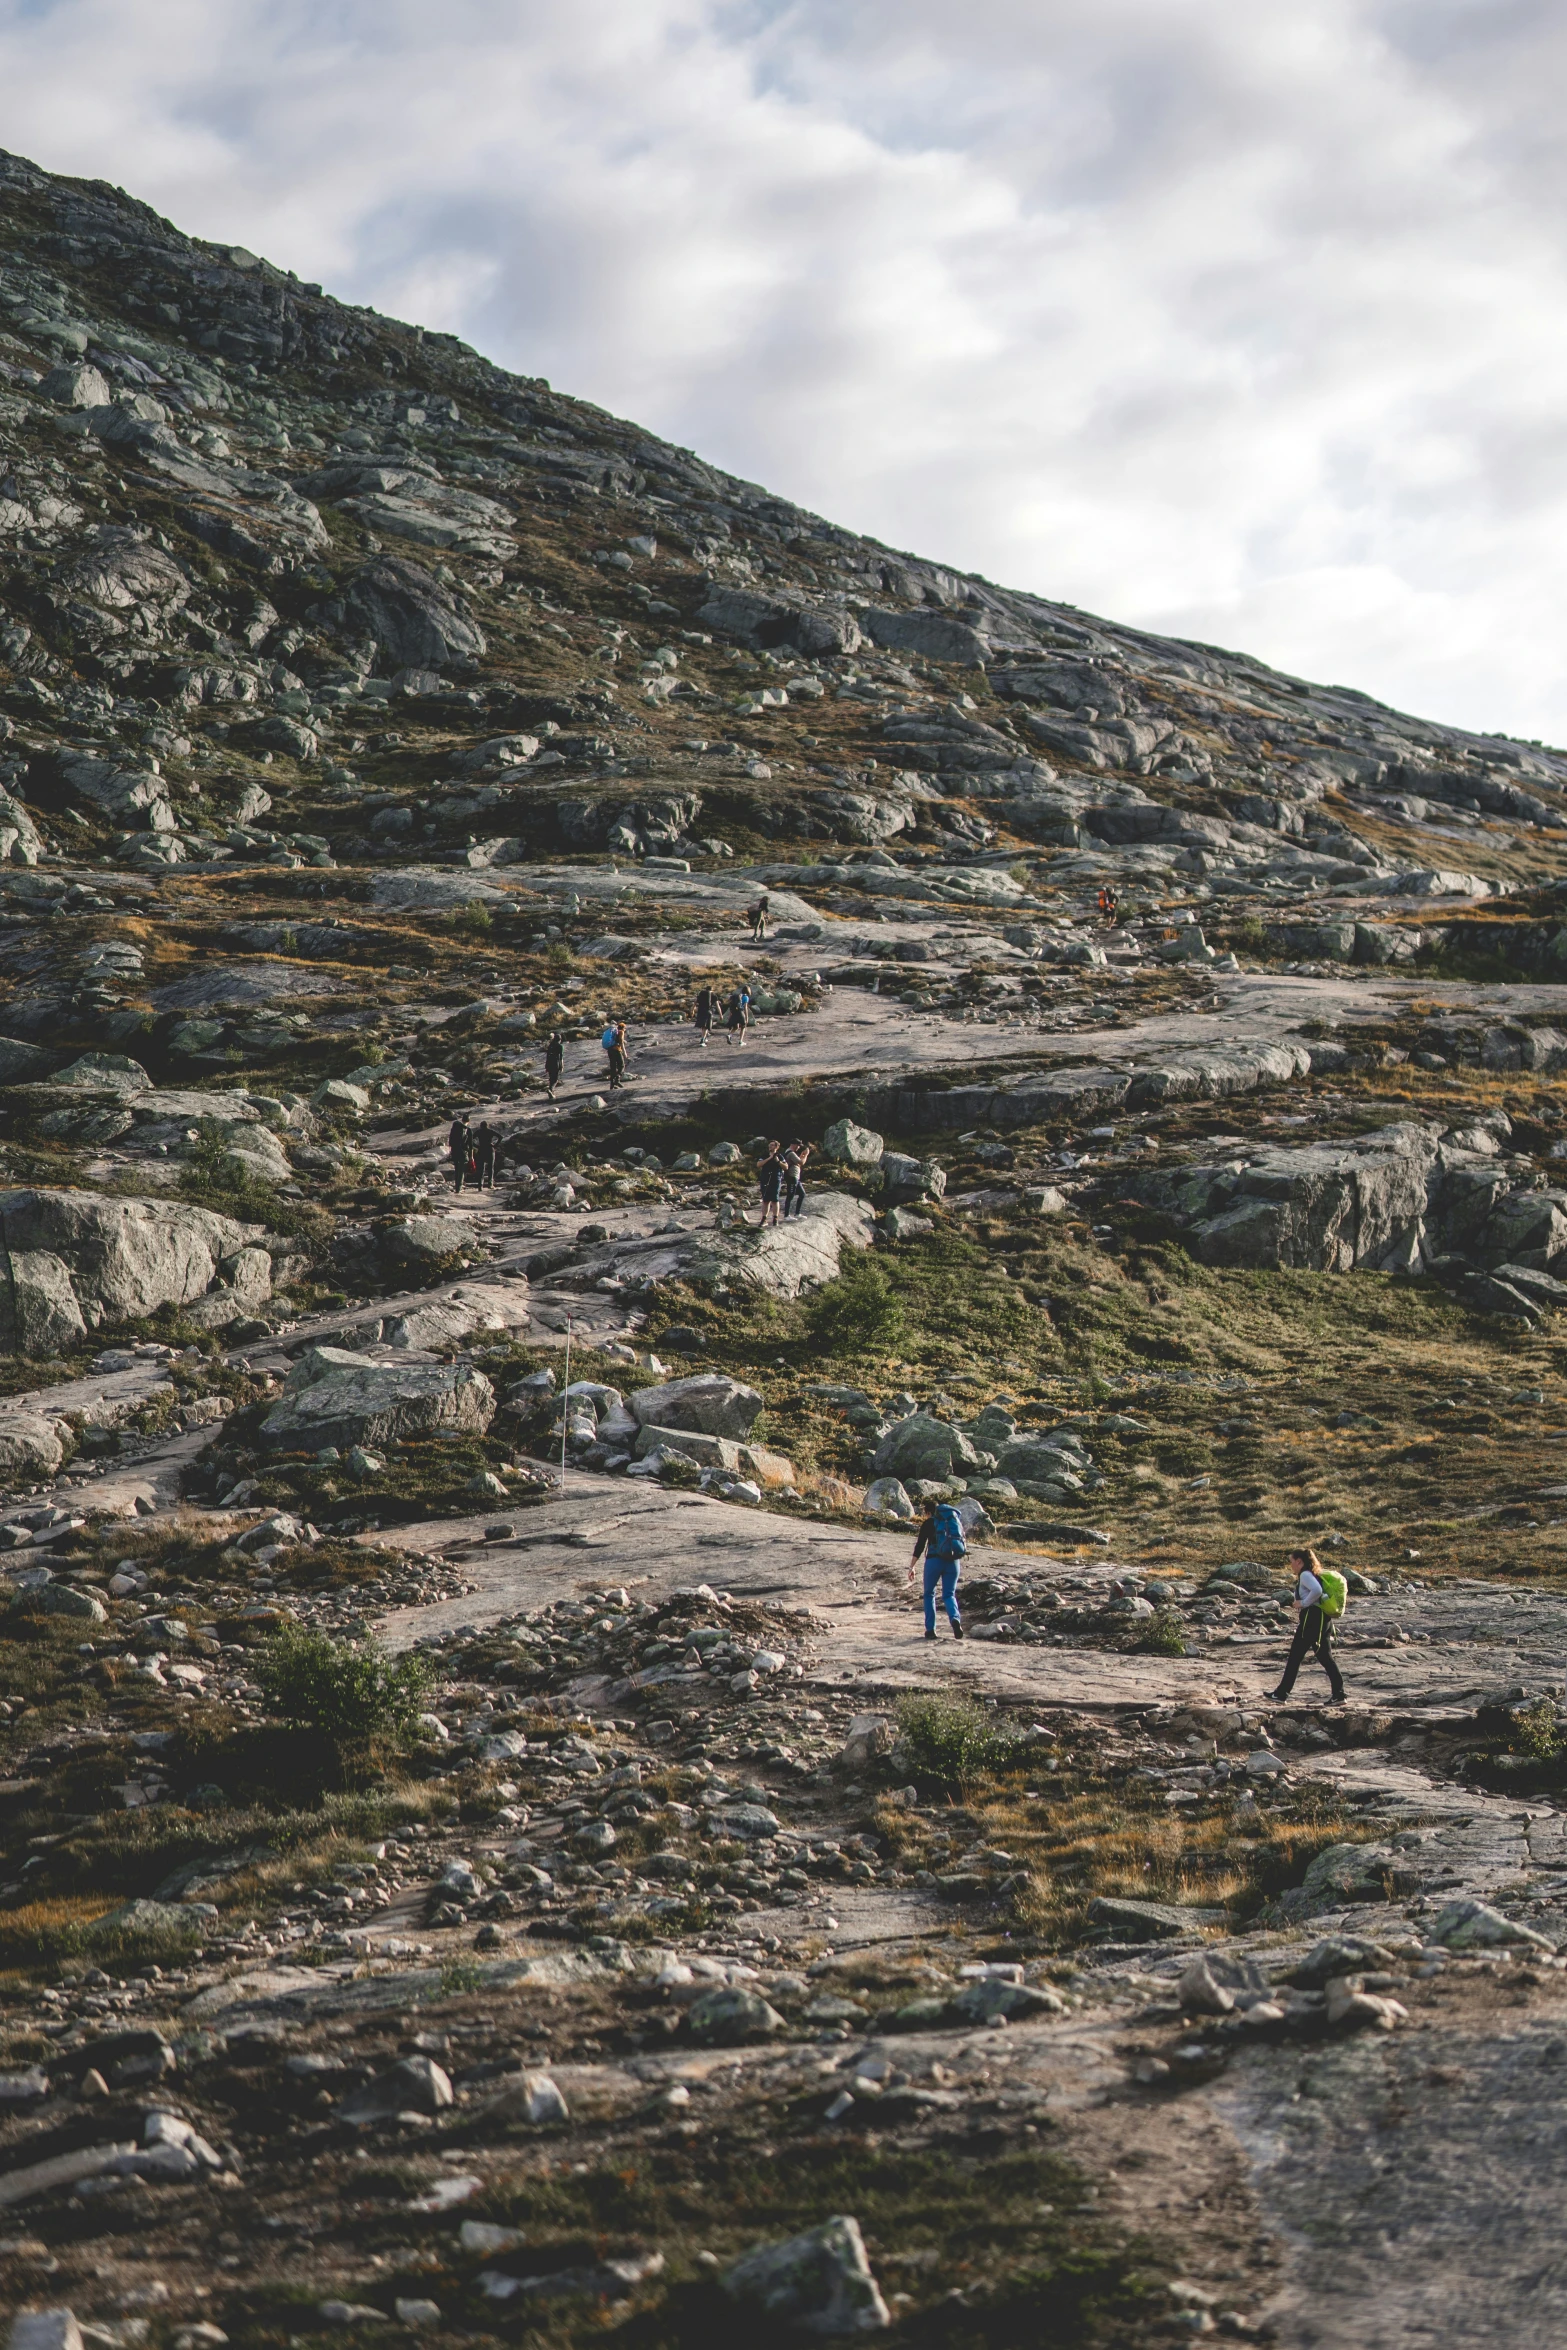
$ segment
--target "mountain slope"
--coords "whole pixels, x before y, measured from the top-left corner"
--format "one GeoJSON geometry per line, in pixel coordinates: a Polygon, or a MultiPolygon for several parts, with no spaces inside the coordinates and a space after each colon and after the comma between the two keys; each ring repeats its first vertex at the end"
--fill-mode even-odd
{"type": "Polygon", "coordinates": [[[1131,879],[1224,873],[1274,888],[1312,879],[1291,842],[1378,879],[1435,867],[1514,885],[1556,865],[1538,834],[1562,823],[1567,760],[1536,746],[1442,729],[1216,649],[1148,636],[865,541],[539,381],[505,374],[456,341],[340,304],[251,255],[189,238],[116,189],[55,178],[9,157],[0,166],[6,258],[0,276],[0,676],[9,856],[88,854],[141,870],[263,856],[510,859],[523,852],[680,847],[701,859],[805,840],[965,853],[1019,846],[1119,851],[1131,879]]]}

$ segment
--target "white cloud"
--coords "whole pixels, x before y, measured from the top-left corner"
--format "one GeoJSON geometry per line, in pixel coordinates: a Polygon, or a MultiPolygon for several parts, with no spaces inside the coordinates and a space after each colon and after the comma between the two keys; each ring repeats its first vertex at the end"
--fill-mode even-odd
{"type": "Polygon", "coordinates": [[[0,0],[0,139],[51,168],[117,179],[189,227],[253,245],[349,298],[424,319],[882,538],[1136,622],[1232,642],[1295,671],[1355,684],[1435,716],[1567,740],[1567,689],[1555,620],[1567,581],[1567,261],[1555,100],[1567,59],[1567,19],[1535,0],[1011,0],[730,0],[313,0],[0,0]]]}

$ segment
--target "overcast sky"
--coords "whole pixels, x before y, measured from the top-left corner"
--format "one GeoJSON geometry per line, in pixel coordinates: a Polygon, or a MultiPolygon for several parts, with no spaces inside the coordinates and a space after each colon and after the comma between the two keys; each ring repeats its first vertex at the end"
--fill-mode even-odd
{"type": "Polygon", "coordinates": [[[1439,718],[1567,743],[1567,210],[1559,96],[1567,81],[1567,11],[1550,0],[821,0],[0,0],[0,143],[54,170],[116,180],[192,231],[249,245],[344,297],[457,332],[496,359],[612,408],[823,513],[899,545],[1141,625],[1225,643],[1439,718]]]}

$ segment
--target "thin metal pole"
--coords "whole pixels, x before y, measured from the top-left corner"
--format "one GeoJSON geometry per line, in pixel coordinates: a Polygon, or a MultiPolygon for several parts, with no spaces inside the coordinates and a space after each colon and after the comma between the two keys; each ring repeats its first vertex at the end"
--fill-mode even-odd
{"type": "Polygon", "coordinates": [[[565,1325],[565,1378],[563,1390],[562,1437],[561,1454],[561,1484],[563,1497],[565,1492],[567,1464],[567,1440],[569,1417],[566,1395],[570,1385],[570,1367],[572,1319],[568,1313],[565,1325]]]}

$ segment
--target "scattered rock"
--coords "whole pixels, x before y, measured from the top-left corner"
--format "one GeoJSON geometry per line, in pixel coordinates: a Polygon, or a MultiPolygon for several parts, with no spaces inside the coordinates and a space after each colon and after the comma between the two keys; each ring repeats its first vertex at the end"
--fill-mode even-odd
{"type": "Polygon", "coordinates": [[[760,2247],[733,2264],[721,2277],[722,2288],[738,2303],[792,2329],[826,2338],[846,2338],[888,2327],[892,2319],[870,2266],[860,2229],[854,2217],[839,2215],[783,2243],[760,2247]]]}

